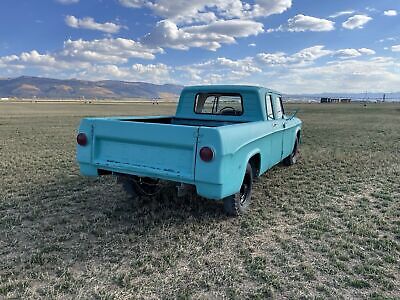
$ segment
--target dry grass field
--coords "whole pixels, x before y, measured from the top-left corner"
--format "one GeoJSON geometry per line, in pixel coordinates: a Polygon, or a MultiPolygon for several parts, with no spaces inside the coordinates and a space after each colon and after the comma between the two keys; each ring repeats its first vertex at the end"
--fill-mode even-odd
{"type": "Polygon", "coordinates": [[[360,104],[325,105],[315,104],[291,104],[291,108],[300,107],[299,117],[304,121],[300,163],[292,167],[276,166],[256,182],[251,213],[245,217],[229,218],[224,215],[221,203],[199,200],[169,200],[143,199],[133,204],[112,176],[91,180],[80,176],[75,161],[75,130],[82,116],[153,114],[174,113],[174,104],[98,104],[0,103],[0,298],[83,298],[106,299],[149,298],[205,299],[216,298],[242,299],[289,298],[351,298],[400,299],[400,104],[370,104],[365,108],[360,104]]]}

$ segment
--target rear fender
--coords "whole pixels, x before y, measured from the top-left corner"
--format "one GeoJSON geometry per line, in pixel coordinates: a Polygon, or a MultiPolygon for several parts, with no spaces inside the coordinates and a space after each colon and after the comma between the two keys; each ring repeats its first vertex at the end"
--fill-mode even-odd
{"type": "Polygon", "coordinates": [[[92,159],[93,137],[93,127],[92,122],[88,119],[83,119],[81,122],[76,134],[83,133],[87,136],[87,143],[84,147],[76,143],[76,157],[78,162],[81,163],[91,163],[92,159]]]}

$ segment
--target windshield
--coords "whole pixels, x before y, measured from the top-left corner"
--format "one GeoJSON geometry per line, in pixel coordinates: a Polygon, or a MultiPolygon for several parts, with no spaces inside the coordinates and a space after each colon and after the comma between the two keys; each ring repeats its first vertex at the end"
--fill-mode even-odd
{"type": "Polygon", "coordinates": [[[228,115],[242,115],[243,111],[243,102],[242,98],[240,94],[226,93],[199,93],[196,95],[195,108],[195,113],[200,114],[228,115]]]}

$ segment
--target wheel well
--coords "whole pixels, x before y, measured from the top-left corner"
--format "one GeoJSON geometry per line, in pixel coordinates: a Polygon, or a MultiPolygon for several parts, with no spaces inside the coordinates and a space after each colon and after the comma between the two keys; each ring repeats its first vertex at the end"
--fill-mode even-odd
{"type": "Polygon", "coordinates": [[[297,135],[297,140],[298,138],[299,143],[301,143],[301,130],[299,130],[296,135],[297,135]]]}
{"type": "Polygon", "coordinates": [[[253,177],[258,177],[260,173],[261,159],[261,157],[259,153],[257,153],[250,158],[249,162],[252,168],[253,173],[253,177]]]}

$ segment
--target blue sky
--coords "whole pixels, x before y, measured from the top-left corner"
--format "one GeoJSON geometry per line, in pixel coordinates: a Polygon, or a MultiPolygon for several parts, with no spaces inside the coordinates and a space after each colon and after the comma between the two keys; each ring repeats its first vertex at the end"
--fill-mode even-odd
{"type": "Polygon", "coordinates": [[[108,79],[161,83],[194,84],[255,84],[270,87],[287,93],[340,92],[376,91],[381,92],[400,91],[400,2],[396,0],[367,0],[363,1],[333,0],[262,0],[244,1],[238,0],[196,1],[178,0],[174,1],[160,0],[1,0],[0,8],[0,77],[14,77],[25,75],[93,80],[108,79]]]}

